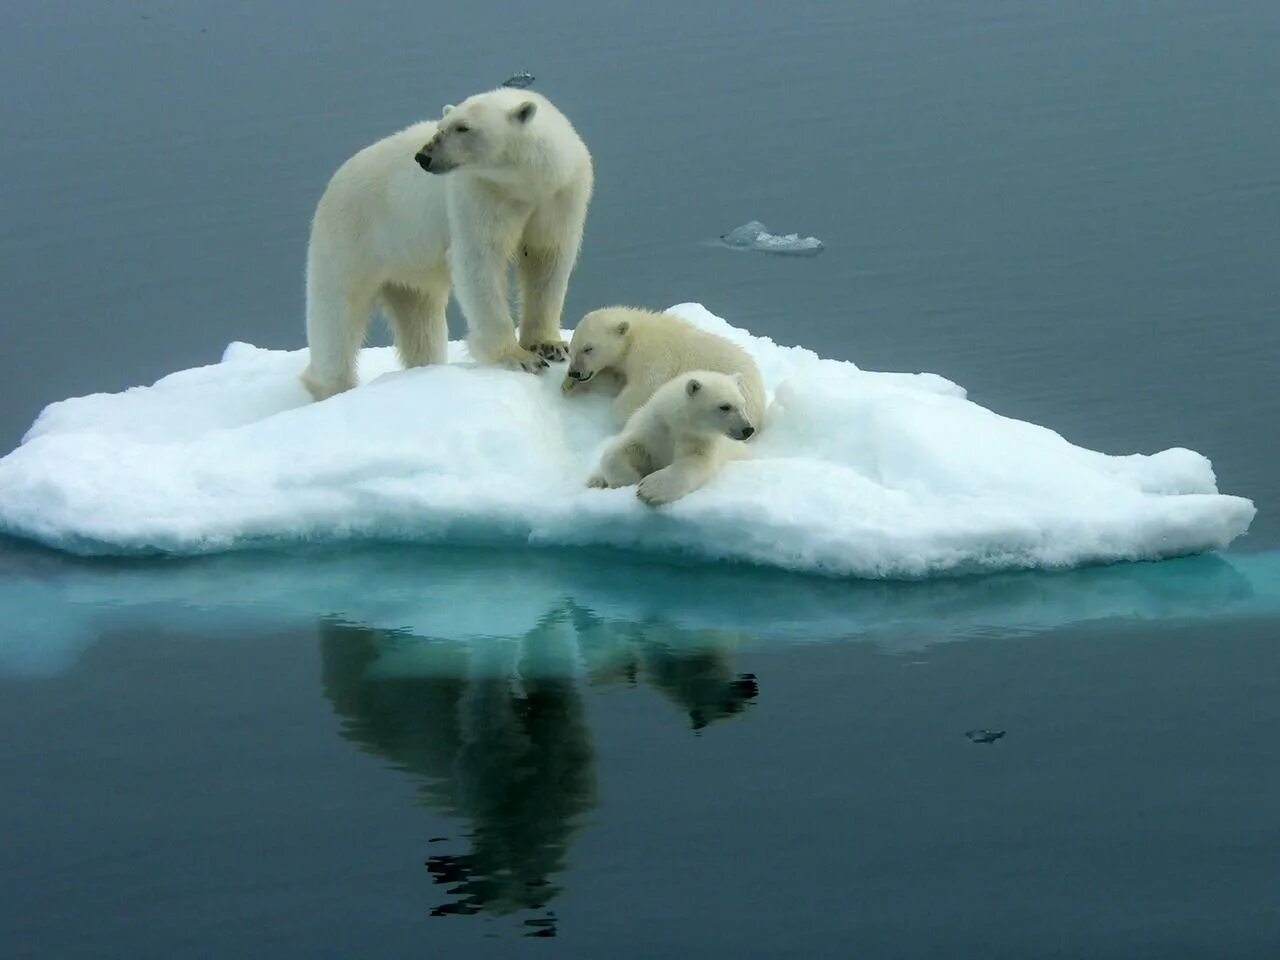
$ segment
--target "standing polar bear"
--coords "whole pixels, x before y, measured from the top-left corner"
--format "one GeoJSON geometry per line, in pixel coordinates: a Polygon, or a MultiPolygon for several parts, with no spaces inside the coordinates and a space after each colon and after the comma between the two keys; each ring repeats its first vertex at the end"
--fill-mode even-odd
{"type": "Polygon", "coordinates": [[[757,427],[763,424],[767,396],[759,369],[747,352],[723,337],[702,330],[674,315],[618,306],[597,310],[585,315],[574,331],[569,349],[570,363],[562,388],[568,396],[600,388],[615,394],[614,413],[618,423],[624,423],[665,383],[679,375],[696,369],[740,376],[747,416],[757,427]]]}
{"type": "Polygon", "coordinates": [[[631,416],[622,432],[608,444],[602,455],[598,471],[587,480],[589,487],[618,487],[638,484],[637,497],[653,506],[669,503],[707,484],[727,461],[747,456],[744,442],[755,433],[758,421],[749,414],[745,377],[741,374],[727,374],[706,370],[698,370],[673,378],[656,390],[650,399],[631,416]]]}
{"type": "Polygon", "coordinates": [[[391,323],[400,357],[406,367],[446,362],[447,338],[446,309],[452,284],[467,320],[470,351],[478,361],[537,373],[567,355],[559,326],[568,280],[578,254],[593,186],[591,154],[568,120],[546,98],[526,90],[499,89],[470,97],[437,121],[419,122],[360,151],[335,172],[315,212],[307,258],[307,330],[311,361],[301,378],[315,399],[323,399],[356,385],[356,359],[375,306],[381,304],[391,323]],[[513,259],[517,267],[522,312],[518,343],[514,335],[507,278],[513,259]]]}

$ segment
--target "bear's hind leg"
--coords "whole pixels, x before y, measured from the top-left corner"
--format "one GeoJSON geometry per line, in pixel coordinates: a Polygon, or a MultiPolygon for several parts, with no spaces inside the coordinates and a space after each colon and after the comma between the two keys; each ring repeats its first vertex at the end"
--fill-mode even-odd
{"type": "Polygon", "coordinates": [[[598,471],[588,481],[588,486],[614,488],[634,485],[655,468],[650,454],[643,444],[633,441],[622,440],[611,446],[602,457],[598,471]]]}
{"type": "Polygon", "coordinates": [[[393,329],[397,351],[404,367],[410,368],[447,362],[447,326],[446,311],[448,296],[447,285],[442,291],[436,287],[416,289],[396,284],[387,284],[382,291],[382,301],[393,329]]]}
{"type": "Polygon", "coordinates": [[[309,286],[308,293],[307,325],[309,362],[300,378],[315,400],[323,400],[356,386],[356,361],[367,331],[375,300],[371,294],[339,292],[330,294],[309,286]]]}

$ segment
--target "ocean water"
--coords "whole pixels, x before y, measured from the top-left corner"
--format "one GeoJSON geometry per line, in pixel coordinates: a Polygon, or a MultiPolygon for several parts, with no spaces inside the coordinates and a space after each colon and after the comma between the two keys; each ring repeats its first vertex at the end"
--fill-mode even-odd
{"type": "Polygon", "coordinates": [[[793,4],[729,11],[718,3],[463,5],[448,10],[407,3],[17,3],[0,13],[0,281],[6,349],[0,353],[0,448],[11,449],[45,403],[125,387],[216,358],[232,339],[283,348],[302,345],[302,265],[309,215],[332,169],[366,142],[523,69],[571,116],[596,156],[598,188],[566,318],[603,304],[701,302],[739,326],[874,370],[934,371],[966,386],[974,400],[1107,453],[1189,446],[1213,459],[1221,490],[1253,498],[1260,511],[1249,536],[1223,556],[1077,571],[900,584],[824,581],[727,566],[675,566],[596,553],[359,549],[220,557],[180,563],[75,561],[13,541],[0,544],[0,938],[6,956],[502,956],[549,948],[573,956],[608,956],[1266,957],[1280,944],[1277,898],[1280,450],[1276,443],[1280,220],[1280,9],[1270,2],[793,4]],[[750,219],[824,241],[819,257],[783,259],[726,250],[709,241],[750,219]]]}

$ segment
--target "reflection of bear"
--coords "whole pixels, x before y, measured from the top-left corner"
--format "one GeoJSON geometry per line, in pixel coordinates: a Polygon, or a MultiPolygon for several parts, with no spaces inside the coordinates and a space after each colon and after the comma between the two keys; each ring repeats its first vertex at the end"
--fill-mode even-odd
{"type": "MultiPolygon", "coordinates": [[[[566,850],[581,814],[595,805],[594,758],[573,671],[545,668],[561,654],[553,648],[565,626],[552,620],[527,638],[520,659],[539,658],[539,668],[519,671],[520,663],[479,663],[463,644],[410,642],[427,657],[417,663],[425,671],[404,676],[393,666],[381,675],[379,659],[404,640],[392,634],[334,623],[321,624],[322,683],[337,712],[347,718],[342,733],[362,746],[427,779],[422,793],[433,806],[470,818],[472,851],[465,855],[432,857],[427,865],[438,882],[450,884],[454,901],[436,908],[435,914],[515,911],[542,908],[559,892],[550,879],[563,868],[566,850]],[[523,690],[515,690],[516,670],[523,690]]],[[[510,645],[496,640],[485,653],[510,657],[510,645]]]]}
{"type": "Polygon", "coordinates": [[[621,680],[634,685],[641,676],[653,687],[686,711],[694,730],[699,730],[716,721],[738,715],[758,694],[758,682],[754,674],[734,674],[731,652],[737,636],[719,631],[677,632],[668,625],[654,622],[627,624],[598,620],[579,610],[578,619],[579,640],[592,682],[605,683],[621,680]],[[679,649],[673,648],[673,641],[679,641],[679,649]]]}
{"type": "Polygon", "coordinates": [[[758,694],[758,684],[754,674],[733,675],[727,653],[718,649],[692,651],[675,656],[668,650],[653,645],[643,652],[642,660],[651,683],[670,699],[687,709],[693,729],[699,730],[711,723],[740,713],[758,694]]]}
{"type": "MultiPolygon", "coordinates": [[[[757,693],[753,675],[734,677],[728,651],[736,638],[711,631],[684,635],[661,623],[637,624],[603,620],[567,601],[519,641],[494,638],[471,643],[429,640],[326,620],[319,624],[323,690],[343,720],[342,733],[362,748],[423,779],[422,796],[430,806],[470,820],[470,853],[432,856],[426,863],[435,881],[448,885],[451,901],[433,909],[433,915],[513,912],[544,909],[559,892],[554,876],[564,868],[568,846],[583,817],[596,804],[595,761],[577,678],[583,667],[593,682],[641,676],[687,711],[694,729],[740,712],[757,693]]],[[[555,936],[554,916],[540,915],[525,921],[530,936],[555,936]]]]}

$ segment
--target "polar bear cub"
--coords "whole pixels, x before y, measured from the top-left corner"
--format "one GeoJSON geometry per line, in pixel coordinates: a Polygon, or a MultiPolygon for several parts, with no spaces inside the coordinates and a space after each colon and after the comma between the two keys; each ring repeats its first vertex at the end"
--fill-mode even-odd
{"type": "Polygon", "coordinates": [[[575,328],[569,348],[570,364],[561,389],[570,396],[596,389],[615,394],[614,411],[616,421],[622,425],[670,379],[696,369],[741,376],[745,415],[757,429],[762,426],[767,398],[759,368],[744,350],[723,337],[702,330],[673,315],[617,305],[588,313],[575,328]]]}
{"type": "Polygon", "coordinates": [[[657,389],[651,398],[632,415],[621,433],[610,441],[602,455],[599,468],[587,481],[589,487],[621,487],[638,483],[637,497],[651,505],[668,504],[707,484],[727,461],[747,456],[745,441],[755,433],[757,420],[748,412],[749,402],[743,374],[731,375],[709,370],[697,370],[678,376],[657,389]]]}
{"type": "Polygon", "coordinates": [[[447,343],[446,309],[452,286],[465,316],[472,355],[481,362],[537,372],[567,355],[559,325],[569,277],[578,254],[594,180],[590,153],[566,117],[544,97],[527,90],[501,89],[476,95],[447,110],[441,120],[417,123],[358,152],[339,168],[325,190],[314,216],[307,258],[307,332],[311,360],[301,379],[317,400],[355,386],[356,359],[375,306],[381,305],[393,328],[397,348],[405,367],[446,362],[447,343]],[[508,294],[508,270],[515,261],[522,311],[517,343],[508,294]]]}

